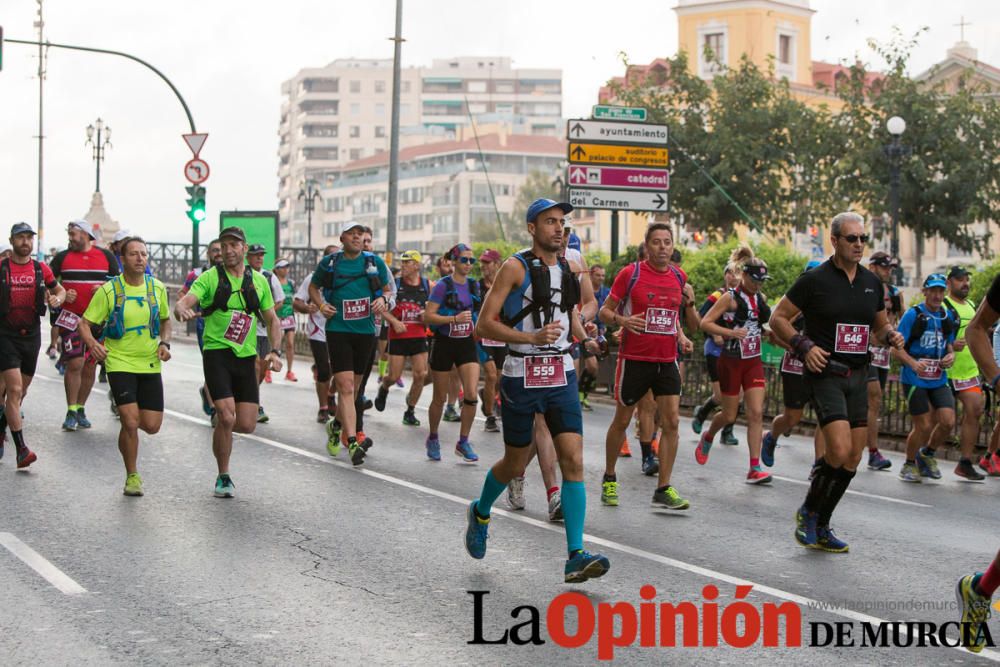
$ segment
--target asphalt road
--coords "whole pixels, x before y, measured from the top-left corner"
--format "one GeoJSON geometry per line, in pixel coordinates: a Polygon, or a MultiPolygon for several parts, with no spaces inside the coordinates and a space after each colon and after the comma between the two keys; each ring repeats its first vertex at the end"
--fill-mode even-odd
{"type": "MultiPolygon", "coordinates": [[[[613,568],[604,578],[571,587],[561,582],[566,543],[561,525],[547,522],[544,491],[536,466],[528,472],[526,511],[510,513],[499,500],[486,559],[474,562],[462,547],[466,503],[477,495],[487,468],[503,449],[500,435],[485,433],[478,418],[472,440],[483,462],[468,466],[449,454],[458,424],[442,424],[443,462],[428,462],[422,449],[426,430],[400,424],[403,390],[393,389],[386,413],[369,412],[367,431],[376,442],[363,469],[327,455],[306,363],[296,363],[301,382],[265,385],[261,396],[272,421],[236,441],[232,469],[238,497],[228,501],[212,497],[215,474],[208,423],[199,406],[200,362],[195,346],[177,344],[164,376],[167,412],[161,433],[142,437],[139,466],[147,494],[139,499],[121,495],[124,473],[116,443],[118,424],[107,409],[106,385],[99,385],[88,405],[93,430],[62,433],[63,389],[51,362],[44,358],[25,404],[26,438],[40,459],[25,472],[16,472],[12,446],[0,464],[0,489],[6,502],[0,526],[0,652],[4,664],[116,665],[121,664],[578,664],[598,661],[597,631],[579,648],[557,646],[545,615],[551,601],[564,592],[582,593],[592,604],[626,602],[638,610],[642,586],[654,586],[653,603],[691,603],[705,619],[711,616],[703,587],[715,585],[720,619],[742,584],[754,585],[746,599],[755,611],[790,601],[800,608],[803,647],[788,647],[783,625],[778,647],[705,646],[678,648],[632,646],[615,650],[614,661],[629,664],[765,662],[784,664],[935,664],[1000,661],[1000,650],[974,656],[958,648],[809,647],[812,623],[852,623],[853,641],[862,643],[861,621],[954,621],[954,581],[989,562],[998,547],[995,520],[1000,481],[969,485],[954,477],[948,464],[941,482],[906,485],[896,478],[901,459],[892,453],[893,472],[860,471],[840,507],[833,524],[851,547],[850,554],[827,554],[800,548],[792,538],[794,510],[804,498],[812,442],[796,436],[782,442],[771,486],[746,485],[747,448],[716,445],[705,468],[694,463],[695,437],[685,419],[673,483],[692,505],[687,513],[664,513],[648,506],[655,481],[640,474],[638,457],[620,461],[621,507],[602,507],[599,500],[608,405],[585,414],[585,456],[588,497],[587,548],[608,554],[613,568]],[[482,591],[482,638],[493,641],[530,616],[524,605],[539,609],[541,644],[474,644],[474,604],[469,591],[482,591]]],[[[566,633],[574,636],[578,611],[567,612],[566,633]]],[[[609,633],[627,630],[619,623],[597,623],[609,633]]],[[[743,620],[730,627],[742,634],[743,620]]]]}

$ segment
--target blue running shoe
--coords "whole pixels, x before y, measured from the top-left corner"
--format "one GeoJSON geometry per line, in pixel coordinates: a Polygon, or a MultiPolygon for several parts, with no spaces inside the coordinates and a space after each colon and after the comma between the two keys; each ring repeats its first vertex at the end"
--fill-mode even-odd
{"type": "Polygon", "coordinates": [[[591,554],[583,549],[574,553],[572,557],[567,560],[565,566],[565,583],[580,583],[590,579],[599,578],[608,572],[610,568],[610,563],[608,558],[600,554],[591,554]]]}
{"type": "Polygon", "coordinates": [[[829,526],[820,526],[816,528],[817,539],[816,548],[825,551],[835,553],[844,553],[849,551],[849,547],[847,543],[837,537],[829,526]]]}
{"type": "Polygon", "coordinates": [[[703,427],[704,420],[698,418],[697,413],[693,418],[691,423],[692,429],[695,433],[700,435],[703,427]]]}
{"type": "Polygon", "coordinates": [[[475,513],[474,508],[478,502],[475,500],[470,503],[467,512],[467,527],[465,535],[465,546],[466,550],[470,556],[476,559],[480,559],[484,558],[486,551],[490,519],[480,519],[475,513]]]}
{"type": "Polygon", "coordinates": [[[933,479],[941,479],[942,475],[935,457],[933,453],[928,453],[924,447],[918,451],[916,458],[916,463],[921,476],[933,479]]]}
{"type": "Polygon", "coordinates": [[[645,456],[642,462],[642,473],[647,476],[652,476],[657,474],[659,469],[658,461],[655,455],[651,454],[646,457],[645,456]]]}
{"type": "Polygon", "coordinates": [[[777,440],[769,430],[763,437],[762,444],[761,461],[768,467],[773,467],[774,463],[774,454],[777,443],[777,440]]]}
{"type": "Polygon", "coordinates": [[[212,405],[209,401],[206,389],[203,384],[199,389],[199,393],[202,400],[202,407],[203,411],[207,416],[211,417],[214,413],[214,409],[212,405]]]}
{"type": "Polygon", "coordinates": [[[459,441],[456,445],[455,454],[463,459],[464,462],[469,463],[474,463],[478,462],[479,458],[474,451],[470,443],[467,441],[459,441]]]}
{"type": "Polygon", "coordinates": [[[81,428],[88,429],[92,427],[91,422],[87,418],[85,414],[84,408],[81,407],[77,410],[76,415],[76,419],[78,427],[81,428]]]}
{"type": "Polygon", "coordinates": [[[434,461],[441,461],[440,448],[440,443],[437,437],[432,438],[428,437],[425,443],[426,453],[428,458],[434,461]]]}
{"type": "Polygon", "coordinates": [[[800,545],[809,548],[814,548],[817,544],[818,539],[817,532],[817,523],[818,517],[816,513],[807,511],[804,507],[800,507],[796,514],[796,523],[795,538],[800,545]]]}
{"type": "Polygon", "coordinates": [[[67,431],[76,431],[78,426],[77,419],[77,413],[73,411],[67,411],[66,417],[62,425],[62,430],[67,431]]]}

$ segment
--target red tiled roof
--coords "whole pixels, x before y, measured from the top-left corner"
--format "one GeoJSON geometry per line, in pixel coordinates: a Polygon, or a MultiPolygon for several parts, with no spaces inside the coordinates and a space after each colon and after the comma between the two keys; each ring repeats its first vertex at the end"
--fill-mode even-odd
{"type": "MultiPolygon", "coordinates": [[[[568,145],[564,139],[550,136],[513,134],[507,135],[502,145],[499,134],[494,133],[480,136],[479,143],[484,153],[504,153],[550,155],[565,155],[568,145]]],[[[428,156],[460,152],[477,149],[475,138],[471,138],[461,141],[443,141],[400,149],[398,160],[402,163],[428,156]]],[[[388,165],[390,156],[388,150],[372,156],[347,163],[342,167],[340,171],[351,171],[388,165]]]]}

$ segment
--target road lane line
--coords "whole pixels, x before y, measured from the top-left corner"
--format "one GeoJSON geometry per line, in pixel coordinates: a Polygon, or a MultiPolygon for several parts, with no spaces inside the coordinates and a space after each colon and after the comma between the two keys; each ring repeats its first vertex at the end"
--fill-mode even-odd
{"type": "Polygon", "coordinates": [[[84,588],[38,553],[11,533],[0,532],[0,544],[65,595],[76,595],[88,592],[84,588]]]}
{"type": "MultiPolygon", "coordinates": [[[[781,600],[790,601],[801,606],[805,612],[815,610],[859,622],[867,622],[873,624],[888,623],[888,620],[847,609],[833,607],[814,599],[731,575],[705,567],[685,562],[615,541],[585,533],[584,540],[613,550],[700,576],[734,585],[749,585],[759,592],[781,600]]],[[[252,434],[234,434],[242,437],[323,463],[339,467],[398,486],[429,495],[467,507],[471,500],[387,474],[365,469],[284,443],[252,434]]],[[[498,508],[493,508],[490,513],[560,535],[564,534],[564,527],[498,508]]],[[[167,409],[164,413],[192,423],[209,426],[210,422],[204,419],[167,409]]],[[[984,649],[978,656],[1000,663],[1000,651],[984,649]]],[[[971,655],[962,647],[949,647],[966,655],[971,655]]],[[[908,634],[907,627],[903,625],[899,627],[903,634],[908,634]]]]}
{"type": "MultiPolygon", "coordinates": [[[[846,493],[879,500],[923,508],[933,508],[932,505],[875,494],[848,489],[846,493]]],[[[777,475],[772,475],[773,479],[780,480],[785,482],[808,486],[812,483],[811,482],[777,475]]]]}

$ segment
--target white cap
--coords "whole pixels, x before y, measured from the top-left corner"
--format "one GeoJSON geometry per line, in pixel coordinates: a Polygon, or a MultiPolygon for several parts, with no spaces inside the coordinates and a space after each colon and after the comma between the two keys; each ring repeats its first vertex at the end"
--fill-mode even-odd
{"type": "Polygon", "coordinates": [[[111,241],[114,243],[124,240],[124,239],[132,236],[131,230],[122,229],[115,233],[111,241]]]}
{"type": "Polygon", "coordinates": [[[4,252],[12,251],[12,247],[9,243],[5,242],[1,242],[3,243],[0,243],[0,255],[4,252]]]}

